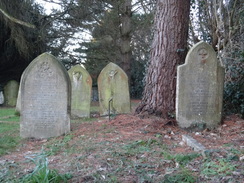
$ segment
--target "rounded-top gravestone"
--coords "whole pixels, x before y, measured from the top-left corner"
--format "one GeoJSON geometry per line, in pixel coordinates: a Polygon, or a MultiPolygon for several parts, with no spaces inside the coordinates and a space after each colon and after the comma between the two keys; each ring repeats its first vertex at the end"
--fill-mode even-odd
{"type": "Polygon", "coordinates": [[[129,91],[128,78],[125,72],[117,65],[113,63],[109,63],[101,72],[99,75],[98,80],[99,104],[100,102],[100,114],[103,115],[107,115],[110,113],[109,112],[114,114],[129,113],[130,111],[130,98],[129,91]]]}
{"type": "Polygon", "coordinates": [[[32,61],[23,73],[20,86],[21,86],[20,90],[20,106],[21,113],[20,122],[20,136],[25,138],[29,137],[38,138],[46,138],[58,136],[70,132],[70,101],[71,91],[70,80],[66,70],[60,61],[50,54],[44,53],[32,61]]]}
{"type": "Polygon", "coordinates": [[[71,116],[74,118],[86,117],[90,117],[90,111],[91,97],[92,83],[92,79],[90,75],[82,66],[78,65],[77,65],[73,67],[68,71],[68,72],[71,82],[72,89],[71,106],[71,116]]]}
{"type": "Polygon", "coordinates": [[[185,64],[182,65],[177,68],[177,78],[176,101],[176,119],[180,127],[185,128],[200,130],[206,128],[213,128],[220,124],[222,116],[223,91],[224,79],[224,68],[221,64],[217,57],[215,52],[212,47],[208,44],[204,42],[199,42],[191,48],[187,55],[185,64]]]}
{"type": "Polygon", "coordinates": [[[4,92],[5,104],[6,106],[10,106],[12,107],[16,106],[17,99],[19,87],[19,83],[18,82],[14,80],[10,80],[4,87],[4,92]]]}

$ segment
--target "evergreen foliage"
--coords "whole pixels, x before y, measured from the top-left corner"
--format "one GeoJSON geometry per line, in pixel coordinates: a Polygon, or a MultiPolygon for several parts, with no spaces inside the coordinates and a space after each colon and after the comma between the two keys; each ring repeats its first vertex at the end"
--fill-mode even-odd
{"type": "Polygon", "coordinates": [[[0,84],[4,85],[7,81],[13,79],[18,81],[23,71],[29,63],[33,59],[38,55],[46,50],[45,37],[47,33],[43,28],[44,20],[41,16],[42,8],[35,4],[33,0],[19,0],[11,1],[11,3],[7,0],[0,0],[0,9],[16,20],[22,21],[35,26],[36,28],[32,27],[28,27],[23,24],[19,24],[12,20],[7,17],[2,13],[0,13],[0,31],[1,29],[0,40],[0,84]]]}

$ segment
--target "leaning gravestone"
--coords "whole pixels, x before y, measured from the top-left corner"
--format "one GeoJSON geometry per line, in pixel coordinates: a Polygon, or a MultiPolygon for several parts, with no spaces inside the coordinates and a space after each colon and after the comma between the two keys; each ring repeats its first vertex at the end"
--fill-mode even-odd
{"type": "Polygon", "coordinates": [[[211,46],[204,42],[200,42],[193,46],[187,55],[185,64],[178,67],[177,74],[176,105],[176,119],[180,127],[185,128],[191,129],[195,129],[212,128],[216,127],[221,121],[222,113],[223,91],[224,77],[224,68],[218,60],[215,52],[211,46]]]}
{"type": "Polygon", "coordinates": [[[14,106],[16,106],[17,98],[19,87],[19,83],[17,81],[13,80],[9,81],[4,87],[4,91],[5,105],[13,107],[14,106]]]}
{"type": "Polygon", "coordinates": [[[46,138],[58,136],[70,132],[70,87],[70,80],[68,75],[63,65],[53,56],[47,53],[44,53],[32,61],[23,73],[20,86],[21,86],[20,90],[20,100],[21,108],[20,115],[21,113],[20,122],[20,136],[25,138],[29,137],[40,138],[46,138]]]}
{"type": "Polygon", "coordinates": [[[75,65],[77,66],[72,67],[68,72],[71,82],[72,89],[71,106],[71,114],[73,118],[86,117],[90,117],[90,111],[91,97],[92,83],[92,79],[90,75],[84,68],[79,65],[75,65]]]}
{"type": "Polygon", "coordinates": [[[98,78],[98,90],[99,94],[100,112],[101,115],[108,115],[109,113],[109,108],[111,113],[116,114],[125,113],[129,113],[130,111],[130,98],[129,93],[128,78],[126,74],[120,67],[113,63],[109,63],[101,72],[98,78]]]}

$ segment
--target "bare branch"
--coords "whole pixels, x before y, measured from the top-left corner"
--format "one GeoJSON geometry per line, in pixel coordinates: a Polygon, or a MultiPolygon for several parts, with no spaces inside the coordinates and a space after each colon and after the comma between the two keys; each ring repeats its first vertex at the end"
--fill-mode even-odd
{"type": "Polygon", "coordinates": [[[11,16],[3,10],[0,8],[0,12],[7,18],[13,22],[14,22],[21,25],[31,28],[36,28],[36,26],[32,24],[22,21],[11,16]]]}

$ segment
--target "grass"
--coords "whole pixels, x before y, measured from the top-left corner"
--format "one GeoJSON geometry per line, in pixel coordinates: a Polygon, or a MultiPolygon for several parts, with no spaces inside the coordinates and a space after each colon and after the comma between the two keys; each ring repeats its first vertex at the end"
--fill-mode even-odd
{"type": "MultiPolygon", "coordinates": [[[[94,132],[82,134],[78,135],[77,131],[72,131],[68,134],[63,136],[47,139],[47,142],[42,143],[43,149],[38,153],[29,155],[25,161],[20,164],[10,160],[6,161],[0,161],[0,182],[63,182],[69,181],[76,182],[83,180],[83,182],[106,182],[110,183],[129,182],[144,183],[148,182],[173,183],[179,182],[183,183],[206,182],[219,179],[225,176],[233,176],[233,172],[238,172],[242,170],[242,163],[238,158],[243,155],[243,151],[230,144],[226,145],[224,151],[221,150],[210,152],[207,158],[198,153],[190,153],[186,154],[176,153],[171,149],[175,144],[168,145],[163,142],[161,134],[157,134],[148,139],[144,138],[137,140],[130,139],[128,140],[123,139],[122,135],[115,141],[105,137],[116,130],[116,127],[110,125],[105,123],[96,131],[94,127],[94,132]],[[55,168],[61,164],[66,166],[63,173],[59,173],[55,168]],[[52,161],[48,161],[57,157],[59,162],[56,164],[52,161]],[[24,166],[35,167],[26,172],[24,166]],[[72,174],[73,178],[69,180],[72,174]]],[[[16,148],[21,141],[24,146],[26,141],[22,141],[19,137],[19,121],[18,117],[14,116],[14,109],[9,109],[3,108],[0,114],[0,121],[7,116],[13,116],[16,120],[5,121],[0,123],[0,155],[10,153],[12,149],[16,148]]],[[[72,123],[92,123],[97,119],[93,118],[92,120],[86,119],[73,120],[72,123]]]]}
{"type": "Polygon", "coordinates": [[[15,113],[15,108],[2,108],[0,111],[0,118],[6,116],[14,115],[15,113]]]}
{"type": "Polygon", "coordinates": [[[22,179],[21,177],[21,182],[26,183],[55,183],[66,182],[73,176],[70,174],[64,174],[64,175],[57,173],[59,172],[55,169],[50,169],[48,166],[48,159],[45,152],[43,151],[39,154],[35,154],[28,158],[31,162],[35,164],[35,167],[32,173],[25,175],[22,179]]]}
{"type": "Polygon", "coordinates": [[[9,152],[18,146],[21,138],[19,136],[19,116],[16,116],[15,113],[15,109],[11,108],[5,108],[0,110],[0,156],[5,154],[9,152]]]}
{"type": "Polygon", "coordinates": [[[226,159],[222,158],[214,161],[210,160],[206,161],[203,165],[202,174],[209,177],[210,176],[224,176],[231,175],[234,170],[235,170],[236,166],[237,165],[235,165],[226,159]]]}
{"type": "Polygon", "coordinates": [[[184,165],[184,166],[190,162],[191,161],[200,156],[200,154],[198,153],[181,154],[173,154],[173,155],[170,153],[166,151],[165,152],[164,150],[163,155],[165,158],[165,159],[170,160],[172,160],[180,164],[180,165],[184,165]]]}
{"type": "Polygon", "coordinates": [[[70,142],[74,136],[72,134],[68,134],[60,138],[53,138],[49,140],[45,147],[47,149],[46,152],[48,156],[55,155],[56,155],[65,149],[64,153],[68,153],[72,152],[73,149],[72,148],[69,144],[69,140],[70,142]]]}
{"type": "Polygon", "coordinates": [[[15,115],[15,108],[4,108],[0,110],[0,120],[1,122],[6,121],[20,122],[19,121],[19,116],[17,115],[15,115]]]}
{"type": "Polygon", "coordinates": [[[192,172],[189,170],[185,168],[181,168],[177,173],[171,174],[167,174],[162,182],[163,183],[195,183],[197,179],[196,176],[194,176],[192,172]]]}

